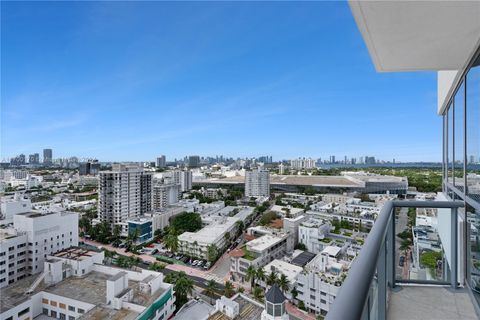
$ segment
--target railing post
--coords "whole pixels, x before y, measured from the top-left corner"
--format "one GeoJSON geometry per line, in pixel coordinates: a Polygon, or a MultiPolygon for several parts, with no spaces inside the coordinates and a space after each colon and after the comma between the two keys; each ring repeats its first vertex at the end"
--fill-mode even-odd
{"type": "Polygon", "coordinates": [[[451,211],[451,267],[451,285],[452,289],[457,289],[457,284],[458,252],[458,233],[457,218],[458,208],[452,208],[451,211]]]}
{"type": "Polygon", "coordinates": [[[391,216],[390,221],[390,226],[388,226],[389,230],[388,231],[388,239],[390,247],[390,251],[388,255],[389,258],[388,265],[390,268],[390,278],[389,280],[390,284],[390,288],[395,288],[396,276],[396,264],[395,260],[396,254],[396,242],[395,227],[396,215],[395,217],[396,211],[396,207],[392,205],[392,210],[390,213],[391,216]]]}
{"type": "Polygon", "coordinates": [[[387,292],[387,279],[386,275],[387,269],[386,264],[386,260],[387,254],[386,256],[387,247],[384,241],[380,251],[379,256],[377,264],[377,272],[378,288],[377,292],[378,320],[382,320],[386,319],[386,314],[387,292]]]}

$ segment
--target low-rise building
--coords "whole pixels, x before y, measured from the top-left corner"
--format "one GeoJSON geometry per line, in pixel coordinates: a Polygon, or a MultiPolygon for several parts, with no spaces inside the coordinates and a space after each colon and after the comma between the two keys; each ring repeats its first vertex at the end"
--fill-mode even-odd
{"type": "Polygon", "coordinates": [[[234,250],[230,252],[231,262],[231,271],[235,279],[245,281],[246,277],[246,271],[249,266],[257,267],[261,267],[276,259],[278,259],[293,251],[293,237],[288,233],[275,231],[271,231],[266,228],[260,228],[256,227],[253,232],[249,227],[249,235],[258,235],[262,232],[266,232],[263,235],[246,243],[243,247],[234,250]]]}
{"type": "Polygon", "coordinates": [[[47,256],[70,247],[78,245],[78,214],[71,212],[57,212],[44,214],[36,212],[29,212],[15,215],[14,218],[13,228],[7,229],[3,229],[0,235],[0,287],[6,286],[24,278],[29,275],[39,273],[43,271],[44,262],[47,256]]]}
{"type": "Polygon", "coordinates": [[[185,232],[178,236],[178,252],[194,257],[197,257],[203,259],[208,259],[208,247],[215,246],[219,251],[224,249],[229,241],[236,232],[238,218],[230,217],[219,217],[216,222],[206,226],[197,232],[185,232]],[[225,236],[228,232],[229,236],[225,236]]]}
{"type": "Polygon", "coordinates": [[[152,218],[148,217],[141,217],[137,218],[134,218],[127,221],[128,227],[128,231],[129,235],[137,231],[134,230],[138,230],[138,237],[136,240],[137,243],[143,243],[149,241],[153,239],[153,234],[154,232],[152,228],[152,218]]]}
{"type": "Polygon", "coordinates": [[[303,302],[308,311],[323,315],[327,313],[337,294],[346,276],[349,268],[353,259],[346,254],[338,247],[327,247],[304,267],[304,270],[297,276],[296,287],[298,294],[296,300],[303,302]]]}
{"type": "Polygon", "coordinates": [[[322,251],[326,245],[325,239],[330,231],[332,227],[331,223],[325,220],[317,219],[310,218],[299,225],[298,230],[298,235],[299,243],[302,243],[306,247],[307,251],[311,252],[316,254],[322,251]]]}
{"type": "Polygon", "coordinates": [[[43,315],[47,317],[72,320],[79,319],[152,319],[156,320],[169,318],[175,310],[175,299],[172,285],[163,282],[163,274],[148,270],[135,271],[103,266],[104,253],[89,251],[78,248],[69,248],[47,257],[43,273],[37,276],[29,276],[7,287],[1,289],[0,294],[2,301],[0,308],[0,319],[31,319],[43,315]]]}

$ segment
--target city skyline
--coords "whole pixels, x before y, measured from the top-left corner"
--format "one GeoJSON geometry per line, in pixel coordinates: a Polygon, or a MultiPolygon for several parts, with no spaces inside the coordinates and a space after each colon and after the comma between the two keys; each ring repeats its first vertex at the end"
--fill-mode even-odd
{"type": "Polygon", "coordinates": [[[346,3],[224,3],[218,4],[200,3],[190,6],[179,3],[7,3],[2,4],[2,63],[1,112],[1,158],[53,148],[58,158],[74,155],[84,158],[96,158],[102,161],[142,161],[164,153],[169,158],[181,158],[187,154],[228,154],[234,158],[267,154],[277,159],[293,159],[301,156],[317,158],[321,155],[373,155],[378,158],[402,161],[441,161],[441,144],[437,138],[441,130],[441,118],[436,115],[436,73],[377,74],[346,3]]]}

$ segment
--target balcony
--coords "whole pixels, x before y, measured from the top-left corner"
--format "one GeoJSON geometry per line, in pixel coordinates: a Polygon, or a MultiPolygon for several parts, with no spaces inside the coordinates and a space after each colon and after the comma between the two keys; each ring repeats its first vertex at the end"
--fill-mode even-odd
{"type": "Polygon", "coordinates": [[[458,213],[458,208],[463,207],[463,202],[455,201],[390,201],[384,205],[359,255],[356,259],[327,316],[326,320],[391,319],[443,319],[447,320],[464,319],[479,319],[478,307],[464,277],[467,272],[462,259],[458,259],[467,251],[465,237],[463,233],[463,222],[458,213]],[[428,213],[436,220],[433,228],[427,224],[422,228],[417,227],[415,221],[419,212],[428,213]]]}

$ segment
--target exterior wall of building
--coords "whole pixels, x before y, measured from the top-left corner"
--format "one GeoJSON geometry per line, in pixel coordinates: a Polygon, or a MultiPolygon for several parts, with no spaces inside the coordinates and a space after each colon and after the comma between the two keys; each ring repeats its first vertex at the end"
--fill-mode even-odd
{"type": "Polygon", "coordinates": [[[338,293],[340,286],[335,286],[324,281],[319,273],[315,272],[303,272],[298,275],[296,285],[298,293],[296,300],[303,301],[307,309],[317,314],[326,314],[338,293]]]}
{"type": "Polygon", "coordinates": [[[257,169],[245,172],[245,197],[270,197],[270,180],[269,171],[262,169],[257,169]]]}
{"type": "Polygon", "coordinates": [[[301,224],[298,229],[299,242],[305,245],[308,251],[315,254],[319,253],[324,249],[327,244],[321,241],[326,237],[332,226],[328,223],[323,223],[325,224],[317,225],[305,224],[301,224]]]}
{"type": "Polygon", "coordinates": [[[27,237],[27,254],[28,258],[27,265],[27,274],[33,274],[38,273],[43,271],[44,262],[47,256],[67,248],[74,246],[78,246],[78,214],[73,212],[59,212],[42,215],[43,214],[21,214],[14,216],[14,228],[19,232],[25,233],[27,237]]]}
{"type": "Polygon", "coordinates": [[[121,165],[112,167],[112,171],[104,172],[100,172],[98,188],[99,192],[98,215],[100,220],[108,222],[111,226],[118,225],[122,226],[122,233],[125,237],[129,231],[126,222],[129,218],[136,218],[152,210],[152,175],[143,171],[143,168],[121,165]]]}
{"type": "Polygon", "coordinates": [[[153,186],[153,200],[152,204],[153,210],[159,210],[165,208],[170,205],[178,203],[181,195],[181,184],[172,183],[170,184],[157,184],[153,186]]]}
{"type": "Polygon", "coordinates": [[[7,236],[2,240],[0,242],[0,288],[4,287],[21,279],[27,275],[27,235],[25,234],[20,234],[16,235],[7,236]]]}

